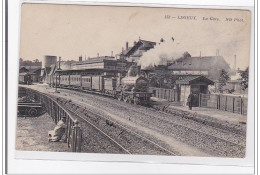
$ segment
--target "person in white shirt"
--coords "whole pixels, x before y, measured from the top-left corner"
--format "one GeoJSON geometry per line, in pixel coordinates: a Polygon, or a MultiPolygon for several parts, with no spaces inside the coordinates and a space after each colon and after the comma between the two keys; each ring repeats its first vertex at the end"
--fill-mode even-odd
{"type": "Polygon", "coordinates": [[[54,129],[54,130],[48,132],[49,140],[49,142],[59,142],[64,134],[67,127],[66,122],[66,118],[64,115],[62,118],[57,124],[54,129]]]}

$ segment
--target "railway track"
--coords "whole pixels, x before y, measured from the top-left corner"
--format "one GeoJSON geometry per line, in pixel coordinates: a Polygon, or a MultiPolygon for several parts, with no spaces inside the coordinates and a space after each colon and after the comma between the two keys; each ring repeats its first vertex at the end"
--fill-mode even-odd
{"type": "MultiPolygon", "coordinates": [[[[172,146],[173,142],[168,142],[165,138],[157,137],[156,133],[167,136],[169,140],[172,138],[178,142],[178,140],[190,146],[192,152],[193,148],[201,149],[201,153],[213,156],[228,157],[245,157],[245,137],[224,131],[218,129],[195,121],[186,119],[179,116],[175,116],[159,111],[141,106],[124,103],[101,96],[63,89],[61,89],[59,94],[54,95],[56,99],[59,95],[62,99],[64,97],[69,101],[71,98],[77,104],[82,104],[80,108],[85,107],[94,114],[99,114],[97,115],[92,115],[92,119],[86,116],[82,116],[112,138],[132,154],[147,154],[147,152],[164,155],[166,153],[153,144],[153,148],[149,148],[149,151],[141,150],[144,152],[135,152],[140,149],[136,145],[147,145],[147,141],[143,140],[140,141],[140,137],[134,136],[130,136],[133,138],[139,138],[139,142],[134,142],[132,143],[135,147],[128,149],[132,146],[128,142],[129,138],[115,138],[120,134],[124,136],[131,135],[131,132],[125,132],[128,134],[121,134],[123,129],[119,129],[118,132],[109,130],[114,127],[107,127],[105,121],[106,120],[118,126],[115,120],[127,127],[131,131],[132,127],[139,126],[142,128],[149,128],[155,131],[151,134],[146,132],[144,134],[142,130],[136,130],[134,131],[140,135],[145,135],[146,138],[160,144],[164,148],[172,152],[171,154],[167,153],[165,155],[178,155],[178,153],[182,155],[191,155],[186,151],[184,154],[176,151],[180,151],[179,147],[172,146]],[[106,116],[101,122],[95,123],[98,116],[106,116]],[[127,122],[128,116],[131,121],[127,122]],[[106,119],[113,119],[112,121],[106,119]],[[239,140],[243,140],[240,143],[239,140]]],[[[99,132],[98,133],[104,138],[112,145],[122,152],[126,153],[123,149],[105,136],[99,132]]],[[[199,151],[195,155],[201,155],[199,151]]],[[[79,106],[75,105],[75,108],[79,108],[79,106]]],[[[81,115],[82,111],[80,111],[78,115],[81,115]]]]}
{"type": "MultiPolygon", "coordinates": [[[[144,115],[151,118],[161,120],[168,123],[175,124],[204,133],[220,139],[224,136],[229,138],[231,137],[235,137],[237,138],[232,140],[234,141],[228,141],[234,144],[238,144],[241,146],[245,146],[245,144],[240,144],[239,142],[242,140],[244,140],[244,136],[234,133],[226,131],[224,131],[219,128],[211,126],[205,126],[205,124],[197,123],[199,122],[192,121],[181,116],[181,120],[183,120],[181,122],[185,121],[193,124],[189,127],[185,125],[187,123],[182,124],[180,123],[176,123],[176,119],[180,122],[177,117],[179,117],[180,119],[180,116],[174,115],[174,116],[170,114],[160,111],[158,111],[149,108],[149,110],[154,110],[153,112],[159,113],[161,115],[154,116],[150,114],[152,113],[146,112],[148,108],[143,106],[134,106],[137,108],[131,108],[131,112],[133,112],[144,115]],[[173,123],[173,119],[175,120],[173,123]],[[213,133],[215,134],[210,134],[213,133]]],[[[127,110],[128,108],[125,103],[122,104],[118,103],[114,104],[122,108],[122,110],[127,110]]],[[[76,95],[81,95],[79,96],[85,95],[81,92],[72,92],[76,95]]],[[[106,99],[101,97],[103,101],[106,101],[107,103],[111,103],[111,100],[106,99]]]]}
{"type": "MultiPolygon", "coordinates": [[[[146,122],[147,124],[147,116],[148,118],[150,127],[154,128],[158,131],[171,136],[176,137],[180,140],[184,142],[188,143],[202,149],[212,152],[212,151],[218,156],[230,156],[232,157],[237,154],[241,157],[243,157],[245,152],[245,137],[232,133],[226,131],[222,131],[218,128],[210,127],[194,121],[188,121],[188,119],[180,119],[183,121],[189,122],[189,126],[184,123],[179,123],[180,121],[176,121],[176,117],[170,117],[172,119],[168,119],[170,114],[162,113],[164,112],[152,111],[156,112],[161,114],[156,116],[152,115],[148,112],[139,109],[141,108],[147,111],[146,107],[138,106],[136,110],[131,108],[131,113],[137,113],[137,115],[131,115],[136,117],[132,120],[139,124],[142,124],[147,127],[146,122]],[[174,133],[178,133],[177,129],[178,130],[186,131],[177,135],[174,133]],[[198,138],[196,142],[194,142],[194,139],[190,139],[193,137],[198,138]],[[145,118],[139,116],[141,115],[146,116],[145,118]],[[160,127],[158,127],[158,122],[159,124],[160,127]]],[[[128,107],[125,103],[121,105],[118,101],[116,104],[122,110],[128,111],[128,107]]],[[[111,103],[111,100],[107,99],[103,97],[97,97],[102,99],[103,101],[111,103]]],[[[82,96],[82,92],[73,92],[74,94],[82,96]]]]}
{"type": "Polygon", "coordinates": [[[178,155],[178,153],[169,150],[156,143],[150,139],[143,136],[135,132],[112,120],[102,116],[92,113],[88,110],[87,112],[84,111],[84,107],[78,104],[76,105],[72,105],[69,103],[63,103],[67,101],[58,100],[62,103],[66,105],[67,109],[81,120],[86,123],[100,133],[111,143],[120,150],[123,150],[119,153],[134,154],[145,154],[168,155],[178,155]]]}
{"type": "MultiPolygon", "coordinates": [[[[206,125],[203,123],[207,122],[207,127],[211,127],[220,132],[226,131],[225,134],[227,134],[229,133],[233,135],[245,137],[246,136],[246,132],[245,128],[240,128],[236,125],[232,124],[227,124],[230,126],[226,126],[224,123],[222,126],[216,125],[214,121],[209,122],[204,120],[199,120],[195,117],[185,116],[187,115],[181,114],[179,116],[180,111],[175,110],[170,113],[169,112],[161,111],[157,109],[145,106],[137,105],[136,106],[137,109],[138,107],[138,111],[135,109],[132,110],[139,112],[139,109],[148,109],[157,111],[162,113],[163,115],[168,114],[167,118],[168,117],[174,115],[174,117],[180,117],[181,115],[182,120],[185,120],[190,122],[192,119],[194,122],[195,123],[199,123],[203,125],[206,125]]],[[[78,89],[61,88],[64,90],[68,90],[70,91],[72,90],[74,94],[81,95],[86,93],[93,96],[94,94],[95,96],[95,98],[99,98],[103,100],[101,101],[106,101],[109,103],[112,101],[109,99],[114,99],[114,98],[108,95],[100,93],[101,92],[95,92],[87,90],[82,91],[78,89]],[[108,97],[107,99],[103,97],[108,97]]],[[[117,107],[118,106],[124,107],[129,104],[123,103],[116,103],[117,107]]]]}

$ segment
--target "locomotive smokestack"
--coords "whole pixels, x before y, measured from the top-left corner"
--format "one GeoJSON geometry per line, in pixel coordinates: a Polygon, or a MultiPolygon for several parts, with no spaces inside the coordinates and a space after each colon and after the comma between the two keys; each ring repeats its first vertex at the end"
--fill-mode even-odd
{"type": "Polygon", "coordinates": [[[82,62],[82,56],[79,56],[79,62],[82,62]]]}

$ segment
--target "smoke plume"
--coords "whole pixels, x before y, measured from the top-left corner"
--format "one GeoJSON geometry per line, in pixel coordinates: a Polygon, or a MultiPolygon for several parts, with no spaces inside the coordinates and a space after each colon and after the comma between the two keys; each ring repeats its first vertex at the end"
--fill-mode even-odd
{"type": "Polygon", "coordinates": [[[178,49],[177,48],[177,44],[175,44],[173,39],[169,39],[168,41],[163,39],[160,39],[162,40],[158,43],[156,43],[156,46],[152,49],[148,50],[148,51],[143,53],[143,55],[140,59],[138,63],[139,66],[141,66],[141,69],[145,69],[149,67],[161,65],[166,65],[167,63],[167,61],[172,61],[177,59],[181,57],[184,52],[182,49],[182,51],[178,49]]]}

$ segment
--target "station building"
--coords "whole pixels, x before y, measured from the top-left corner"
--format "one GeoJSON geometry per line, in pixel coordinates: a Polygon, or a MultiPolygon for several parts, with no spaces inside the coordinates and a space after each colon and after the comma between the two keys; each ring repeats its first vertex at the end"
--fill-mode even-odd
{"type": "Polygon", "coordinates": [[[182,58],[175,60],[172,64],[168,66],[168,70],[172,72],[172,74],[177,75],[202,75],[214,81],[218,80],[220,75],[220,71],[223,69],[228,72],[232,71],[229,65],[222,56],[206,56],[204,57],[190,57],[182,58]]]}

